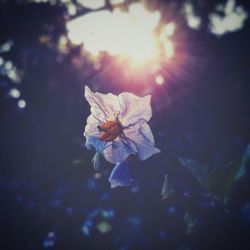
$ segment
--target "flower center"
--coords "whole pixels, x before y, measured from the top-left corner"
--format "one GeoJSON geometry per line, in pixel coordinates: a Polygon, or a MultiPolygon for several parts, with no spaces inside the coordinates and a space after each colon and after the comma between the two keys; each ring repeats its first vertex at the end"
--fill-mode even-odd
{"type": "Polygon", "coordinates": [[[108,121],[96,127],[99,129],[100,134],[99,138],[101,141],[105,141],[109,142],[114,140],[121,134],[122,130],[122,129],[121,125],[119,121],[108,121]]]}

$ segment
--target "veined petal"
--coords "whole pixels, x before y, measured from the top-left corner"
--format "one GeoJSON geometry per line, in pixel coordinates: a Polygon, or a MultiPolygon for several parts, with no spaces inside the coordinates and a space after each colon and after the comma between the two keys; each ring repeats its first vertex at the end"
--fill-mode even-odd
{"type": "Polygon", "coordinates": [[[126,92],[119,94],[119,99],[121,107],[121,112],[119,117],[121,122],[123,126],[127,126],[135,123],[141,119],[147,121],[151,118],[152,114],[151,106],[150,105],[151,97],[150,95],[143,97],[139,97],[131,93],[126,92]]]}
{"type": "Polygon", "coordinates": [[[134,154],[135,152],[129,147],[125,144],[119,139],[114,141],[106,143],[104,150],[102,152],[103,155],[106,160],[111,163],[115,163],[124,161],[129,155],[130,154],[134,154]]]}
{"type": "Polygon", "coordinates": [[[132,126],[123,130],[124,134],[128,141],[132,141],[136,147],[139,159],[144,160],[156,153],[159,153],[160,151],[159,149],[154,147],[154,143],[155,144],[153,135],[149,126],[145,121],[142,121],[132,126]]]}
{"type": "Polygon", "coordinates": [[[99,133],[97,126],[101,124],[100,123],[97,119],[96,120],[92,114],[87,118],[87,123],[85,127],[84,134],[85,137],[90,137],[95,136],[97,137],[99,133]]]}
{"type": "Polygon", "coordinates": [[[108,119],[110,120],[110,119],[114,120],[116,118],[115,115],[120,112],[120,107],[119,100],[118,96],[111,94],[112,93],[107,94],[103,94],[96,92],[97,93],[92,92],[88,86],[85,86],[85,97],[86,99],[89,103],[91,107],[91,112],[94,117],[100,121],[103,122],[108,119]]]}
{"type": "Polygon", "coordinates": [[[114,188],[120,186],[129,186],[130,184],[129,167],[127,163],[125,162],[118,162],[113,169],[109,178],[109,182],[111,183],[111,188],[114,188]]]}

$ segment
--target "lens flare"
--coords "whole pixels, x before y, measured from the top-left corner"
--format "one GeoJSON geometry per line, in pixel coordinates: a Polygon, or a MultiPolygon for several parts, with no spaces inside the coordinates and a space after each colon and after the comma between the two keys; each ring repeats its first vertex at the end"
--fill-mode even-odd
{"type": "Polygon", "coordinates": [[[166,40],[164,44],[164,48],[165,54],[168,59],[172,59],[174,56],[174,52],[175,54],[174,50],[174,46],[173,44],[170,40],[166,40]]]}
{"type": "Polygon", "coordinates": [[[78,45],[82,43],[84,44],[84,49],[92,55],[97,56],[104,50],[113,56],[120,56],[124,58],[130,58],[133,63],[137,65],[154,58],[156,54],[157,47],[154,41],[154,31],[159,24],[160,16],[159,12],[148,12],[141,3],[130,4],[127,12],[121,11],[120,9],[116,9],[112,12],[105,10],[94,12],[72,20],[67,23],[68,35],[69,38],[73,43],[78,45]]]}

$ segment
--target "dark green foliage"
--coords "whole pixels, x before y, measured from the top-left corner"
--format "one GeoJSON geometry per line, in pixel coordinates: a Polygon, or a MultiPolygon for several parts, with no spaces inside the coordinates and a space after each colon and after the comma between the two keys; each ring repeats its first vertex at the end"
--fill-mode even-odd
{"type": "Polygon", "coordinates": [[[210,194],[226,204],[229,198],[231,192],[235,183],[245,174],[247,170],[247,166],[250,160],[250,145],[248,145],[242,156],[239,156],[235,159],[228,163],[227,167],[221,168],[216,168],[208,172],[209,167],[205,165],[198,164],[198,163],[190,159],[178,158],[180,162],[194,177],[210,194]]]}

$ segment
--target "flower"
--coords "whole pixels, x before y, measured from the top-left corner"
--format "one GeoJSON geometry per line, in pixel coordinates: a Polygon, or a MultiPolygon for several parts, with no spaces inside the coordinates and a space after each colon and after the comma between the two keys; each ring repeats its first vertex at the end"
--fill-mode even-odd
{"type": "Polygon", "coordinates": [[[125,92],[117,96],[110,93],[106,94],[96,93],[92,92],[88,86],[85,86],[85,97],[91,107],[91,114],[87,119],[87,123],[85,128],[84,135],[86,138],[86,146],[89,150],[94,147],[97,151],[101,153],[108,162],[113,163],[123,162],[130,154],[138,154],[139,160],[144,160],[156,153],[160,153],[160,150],[154,147],[154,138],[150,128],[147,123],[152,116],[152,112],[150,104],[151,96],[139,97],[131,93],[125,92]]]}
{"type": "MultiPolygon", "coordinates": [[[[117,96],[110,93],[106,94],[96,93],[92,92],[88,86],[85,86],[85,97],[91,107],[91,113],[87,119],[87,123],[85,128],[84,135],[86,138],[86,145],[87,149],[95,149],[97,153],[102,155],[107,161],[116,165],[109,179],[111,183],[111,187],[122,186],[128,186],[129,182],[128,171],[121,166],[126,166],[125,161],[130,154],[137,154],[140,160],[144,160],[161,151],[154,146],[155,144],[153,135],[147,122],[149,121],[152,115],[152,112],[150,104],[151,96],[139,97],[131,93],[126,92],[122,93],[117,96]]],[[[98,168],[98,163],[94,161],[94,165],[98,168]]]]}

